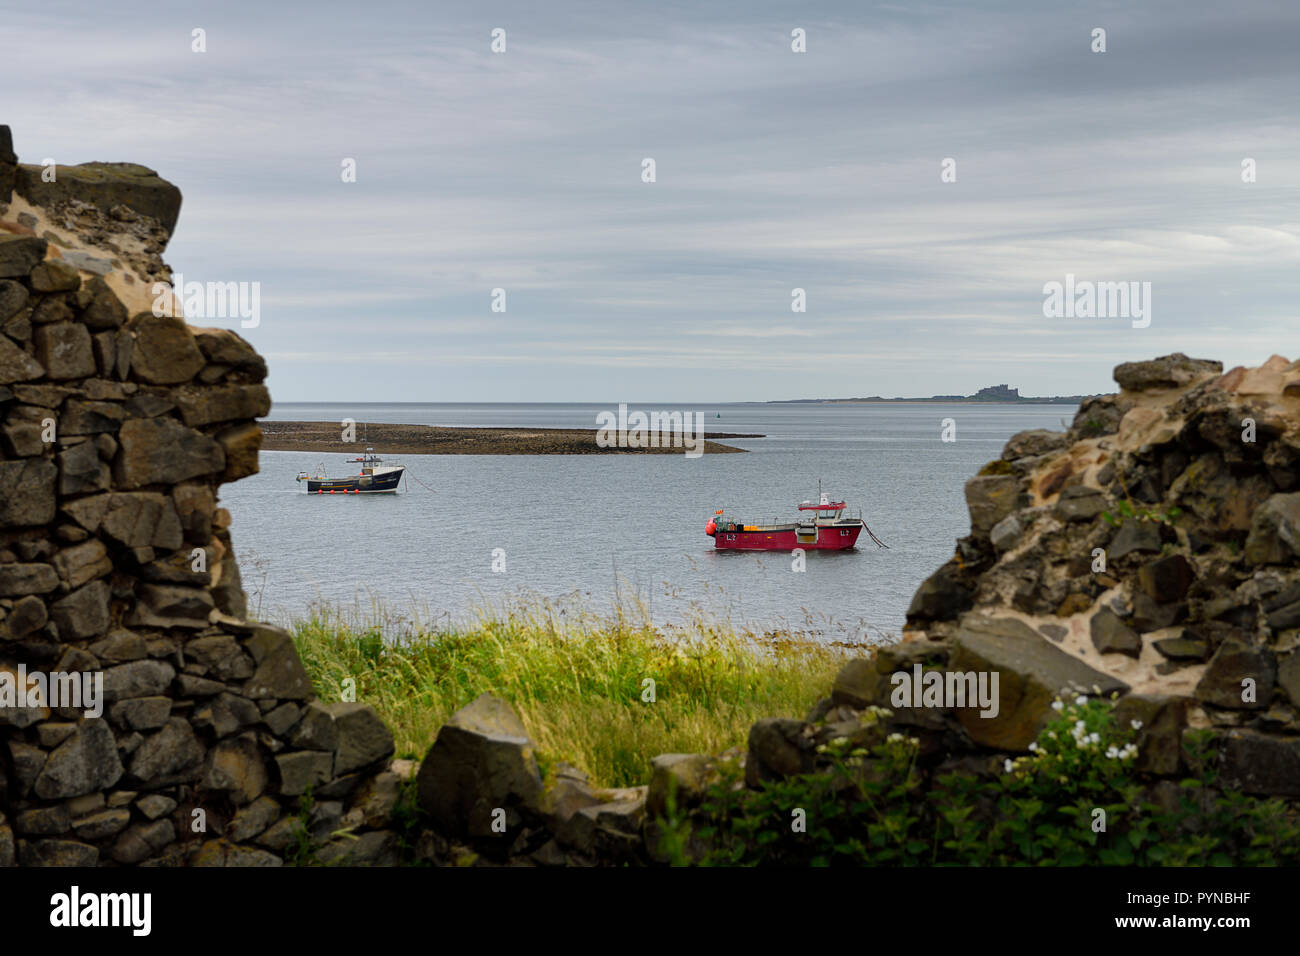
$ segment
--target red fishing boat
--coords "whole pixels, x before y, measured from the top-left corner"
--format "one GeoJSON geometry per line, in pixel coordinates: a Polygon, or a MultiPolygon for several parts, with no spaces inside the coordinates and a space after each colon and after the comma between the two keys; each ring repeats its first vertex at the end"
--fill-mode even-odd
{"type": "Polygon", "coordinates": [[[887,547],[867,528],[859,513],[855,516],[845,516],[846,503],[842,501],[831,501],[827,495],[819,492],[819,500],[815,502],[806,501],[797,506],[801,516],[794,522],[753,523],[727,516],[724,509],[718,510],[705,526],[706,533],[714,538],[715,549],[768,550],[845,550],[854,548],[860,533],[864,530],[879,547],[887,547]]]}

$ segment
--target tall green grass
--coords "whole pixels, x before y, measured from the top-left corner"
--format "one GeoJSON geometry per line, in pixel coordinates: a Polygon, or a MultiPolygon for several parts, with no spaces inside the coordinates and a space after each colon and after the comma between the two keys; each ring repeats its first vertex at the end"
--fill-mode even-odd
{"type": "Polygon", "coordinates": [[[801,639],[761,637],[701,619],[671,632],[654,627],[644,613],[629,613],[625,606],[606,616],[540,601],[483,611],[467,624],[430,626],[385,614],[379,608],[364,616],[323,606],[289,627],[321,699],[341,700],[345,679],[355,680],[356,700],[371,704],[394,732],[398,755],[422,759],[446,718],[485,691],[512,702],[546,766],[562,759],[587,771],[598,784],[615,788],[648,782],[651,757],[664,752],[718,752],[745,743],[750,723],[763,716],[802,716],[817,699],[826,695],[844,656],[841,650],[801,639]],[[654,702],[646,702],[648,680],[653,680],[654,702]]]}

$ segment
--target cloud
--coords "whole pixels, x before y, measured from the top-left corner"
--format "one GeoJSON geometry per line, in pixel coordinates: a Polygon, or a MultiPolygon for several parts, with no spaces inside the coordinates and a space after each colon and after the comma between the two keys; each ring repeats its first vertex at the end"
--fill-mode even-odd
{"type": "Polygon", "coordinates": [[[691,400],[789,398],[790,383],[757,381],[746,370],[816,369],[818,394],[932,394],[1009,381],[1028,394],[1103,390],[1116,363],[1175,349],[1245,363],[1295,348],[1300,254],[1299,10],[1246,0],[1231,9],[1166,2],[1094,11],[1016,1],[995,7],[830,3],[805,12],[775,2],[666,4],[624,9],[591,3],[316,5],[310,17],[263,3],[126,3],[110,18],[88,3],[66,0],[13,12],[12,43],[0,68],[17,148],[24,161],[122,159],[149,164],[182,187],[186,202],[167,260],[188,278],[262,282],[263,325],[244,333],[272,359],[271,389],[279,399],[612,401],[611,389],[691,400]],[[1152,281],[1155,319],[1147,330],[1043,319],[1041,286],[1070,272],[1084,279],[1152,281]],[[792,27],[807,29],[808,53],[789,51],[792,27]],[[507,53],[490,53],[489,31],[507,29],[507,53]],[[1089,52],[1091,29],[1107,29],[1107,53],[1089,52]],[[208,53],[190,52],[192,28],[207,29],[208,53]],[[790,312],[790,289],[806,289],[808,312],[790,312]],[[490,312],[492,289],[508,290],[508,312],[490,312]],[[940,160],[956,159],[957,182],[940,182],[940,160]],[[342,159],[357,160],[358,182],[340,181],[342,159]],[[657,182],[640,181],[642,158],[656,159],[657,182]],[[1257,182],[1240,181],[1244,157],[1257,160],[1257,182]]]}

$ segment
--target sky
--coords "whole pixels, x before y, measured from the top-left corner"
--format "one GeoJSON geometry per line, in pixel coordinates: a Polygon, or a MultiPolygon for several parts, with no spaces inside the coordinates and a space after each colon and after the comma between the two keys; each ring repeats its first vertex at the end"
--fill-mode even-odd
{"type": "Polygon", "coordinates": [[[967,393],[1004,382],[1031,396],[1110,392],[1115,364],[1180,351],[1234,365],[1300,355],[1300,5],[1293,2],[917,2],[429,3],[114,2],[47,2],[6,12],[0,113],[22,162],[137,161],[180,186],[185,202],[165,259],[186,281],[259,283],[260,311],[255,329],[235,315],[190,320],[238,329],[267,358],[276,401],[704,402],[967,393]],[[1046,283],[1150,282],[1149,325],[1121,317],[1044,316],[1046,283]],[[493,30],[504,30],[505,51],[493,52],[493,30]],[[1254,160],[1254,182],[1243,182],[1243,161],[1254,160]]]}

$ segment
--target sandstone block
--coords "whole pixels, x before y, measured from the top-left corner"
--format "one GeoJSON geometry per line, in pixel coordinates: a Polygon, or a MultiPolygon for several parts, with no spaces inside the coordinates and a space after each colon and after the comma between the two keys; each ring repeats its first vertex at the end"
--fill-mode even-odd
{"type": "Polygon", "coordinates": [[[531,742],[517,715],[507,702],[485,694],[455,713],[441,728],[420,769],[417,782],[420,803],[430,815],[440,832],[461,837],[478,836],[488,838],[494,836],[491,828],[493,809],[515,810],[540,807],[542,785],[531,742]]]}
{"type": "Polygon", "coordinates": [[[50,608],[50,617],[59,628],[60,638],[66,641],[90,637],[107,631],[110,621],[109,607],[110,593],[107,584],[101,580],[96,580],[77,589],[52,604],[50,608]]]}
{"type": "Polygon", "coordinates": [[[169,418],[131,419],[122,425],[118,435],[120,451],[114,467],[114,474],[120,488],[135,488],[155,484],[173,485],[193,477],[221,472],[226,463],[224,451],[218,442],[169,418]]]}
{"type": "Polygon", "coordinates": [[[15,344],[6,336],[0,334],[0,386],[37,379],[44,375],[45,371],[41,363],[15,344]]]}
{"type": "Polygon", "coordinates": [[[37,359],[44,368],[48,378],[59,380],[84,378],[94,376],[97,370],[89,331],[82,325],[72,322],[61,321],[38,326],[34,334],[37,359]]]}
{"type": "Polygon", "coordinates": [[[1007,618],[984,618],[968,615],[952,642],[948,671],[998,673],[998,707],[996,716],[982,717],[979,707],[958,708],[955,712],[962,726],[975,743],[1006,750],[1026,750],[1053,713],[1050,707],[1055,696],[1069,693],[1108,696],[1113,692],[1127,693],[1128,685],[1092,668],[1063,651],[1018,620],[1007,618]]]}
{"type": "Polygon", "coordinates": [[[134,334],[134,348],[131,360],[132,376],[149,384],[164,385],[177,384],[190,381],[204,365],[204,360],[192,334],[182,318],[171,316],[156,316],[147,311],[132,317],[126,328],[134,334]]]}
{"type": "Polygon", "coordinates": [[[0,232],[0,278],[15,278],[26,277],[35,266],[44,259],[48,245],[47,241],[43,239],[0,232]]]}
{"type": "Polygon", "coordinates": [[[27,527],[46,524],[53,520],[55,513],[55,481],[57,469],[53,462],[42,459],[28,459],[23,461],[0,462],[0,528],[27,527]]]}
{"type": "Polygon", "coordinates": [[[120,779],[123,770],[115,740],[107,723],[99,718],[84,718],[78,721],[75,732],[50,754],[34,784],[35,793],[43,799],[50,800],[74,797],[111,787],[120,779]]]}

